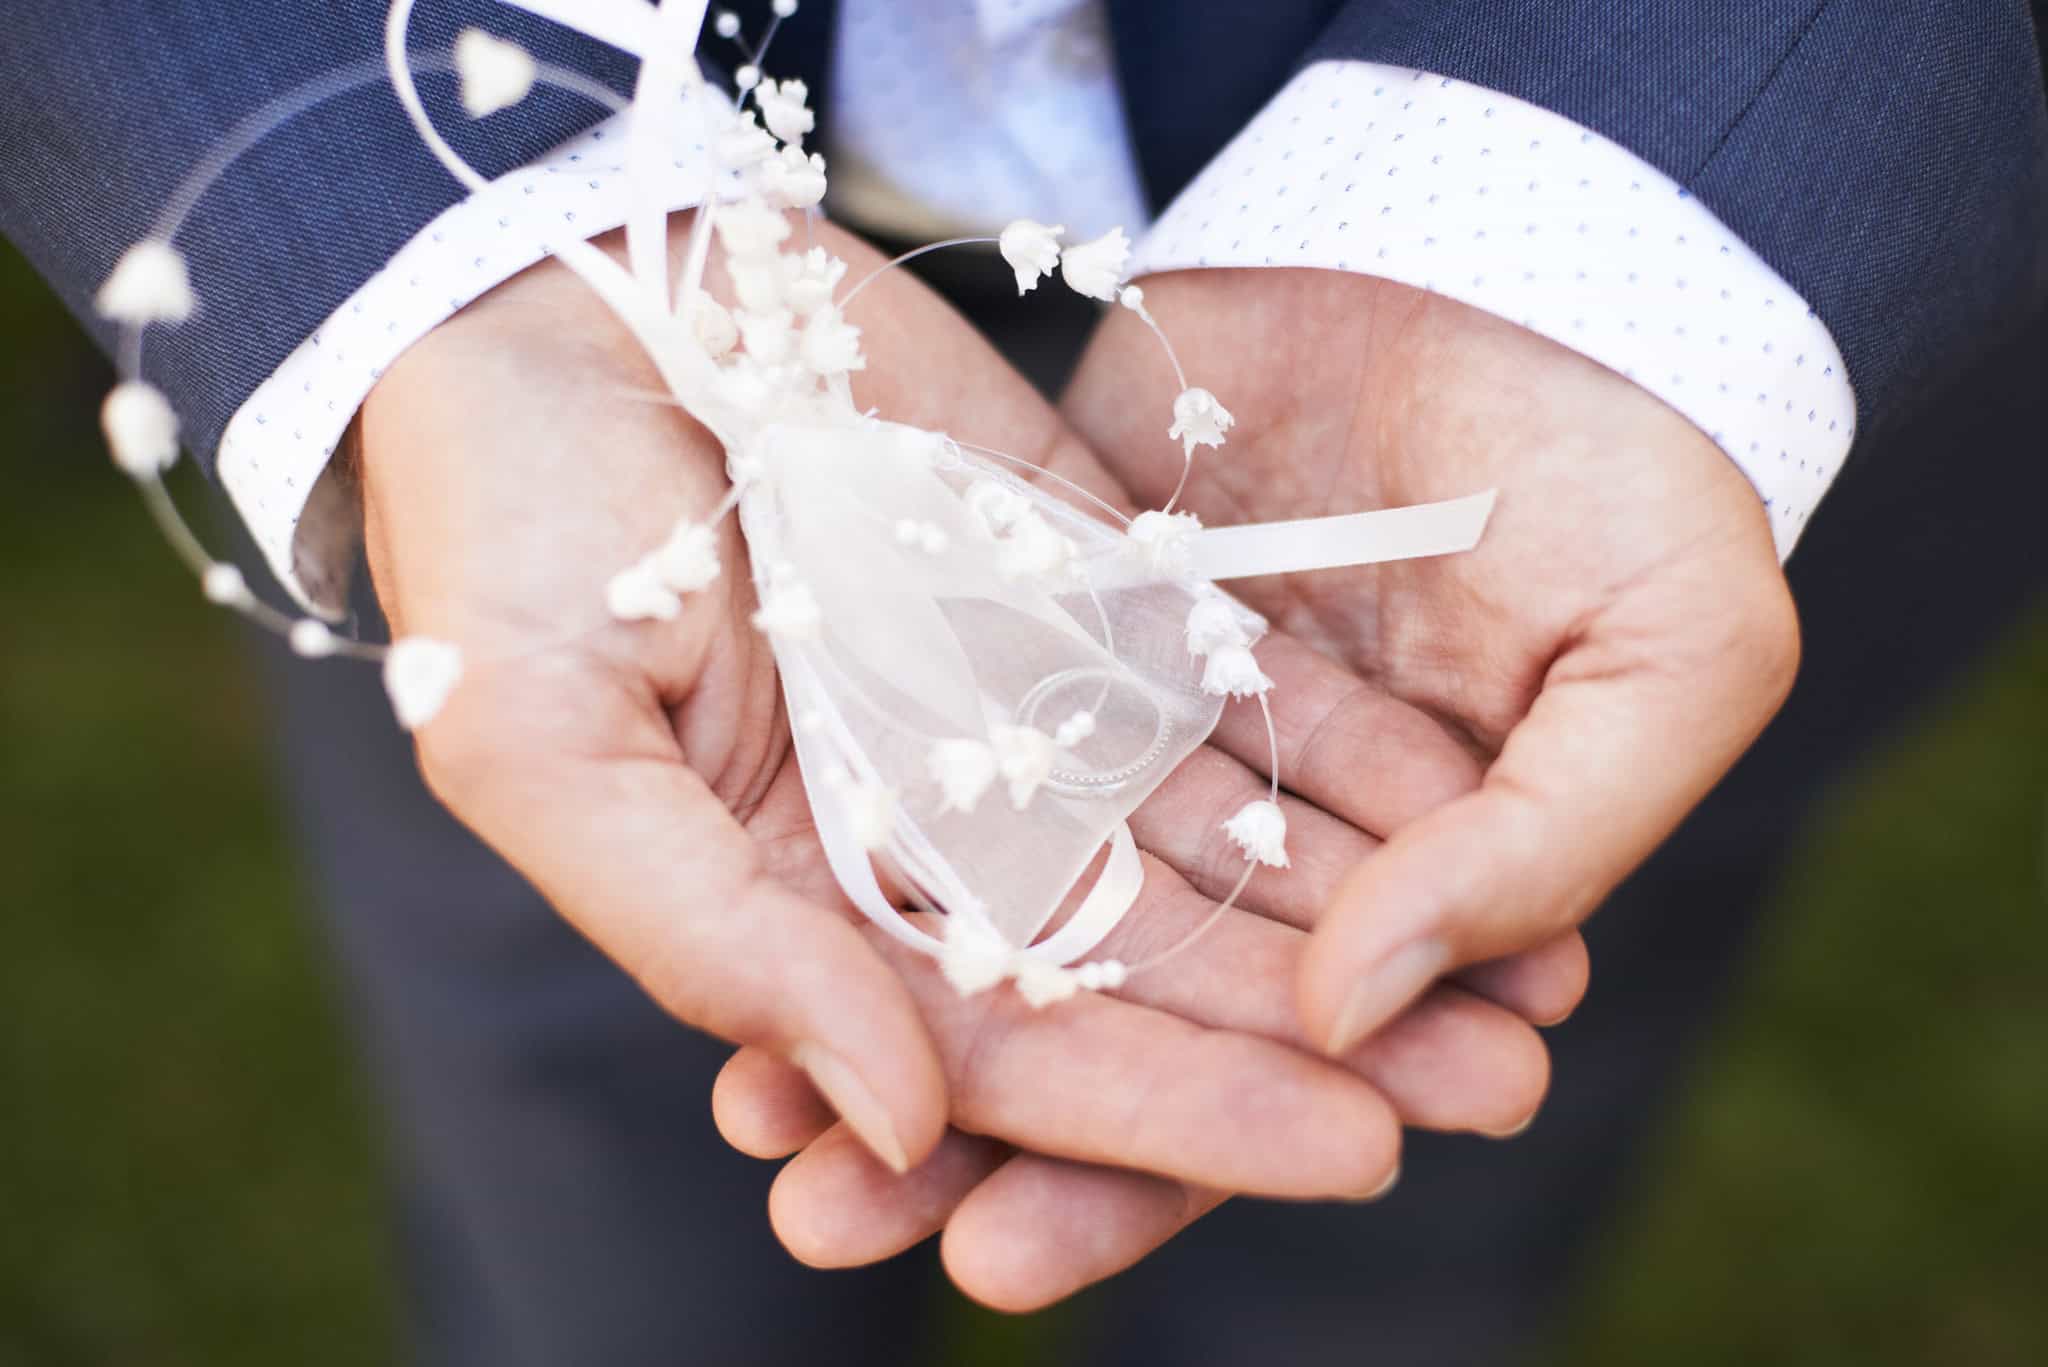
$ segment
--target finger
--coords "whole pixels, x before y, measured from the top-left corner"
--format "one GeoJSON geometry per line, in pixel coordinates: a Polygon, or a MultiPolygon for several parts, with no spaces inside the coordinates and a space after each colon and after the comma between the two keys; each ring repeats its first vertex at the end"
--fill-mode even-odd
{"type": "Polygon", "coordinates": [[[1035,1155],[1018,1155],[970,1193],[946,1226],[940,1253],[949,1276],[965,1295],[1007,1314],[1039,1310],[1134,1264],[1226,1199],[1218,1193],[1165,1178],[1084,1165],[1035,1155]]]}
{"type": "MultiPolygon", "coordinates": [[[[1498,1135],[1519,1130],[1537,1109],[1549,1083],[1549,1057],[1541,1039],[1525,1021],[1459,987],[1443,986],[1337,1059],[1387,1099],[1403,1123],[1417,1127],[1498,1135]]],[[[1294,1006],[1293,993],[1311,937],[1248,912],[1224,915],[1173,958],[1132,974],[1119,993],[1123,999],[1211,1029],[1250,1035],[1305,1051],[1315,1048],[1294,1006]]],[[[1180,943],[1208,919],[1213,903],[1177,879],[1171,870],[1147,858],[1145,901],[1103,947],[1105,953],[1141,964],[1143,955],[1180,943]]]]}
{"type": "MultiPolygon", "coordinates": [[[[1245,764],[1214,747],[1194,751],[1132,815],[1128,822],[1140,849],[1162,861],[1205,899],[1220,900],[1238,885],[1245,868],[1245,852],[1225,833],[1224,824],[1247,803],[1268,797],[1267,781],[1245,764]]],[[[1260,866],[1243,885],[1237,905],[1266,918],[1300,929],[1310,929],[1351,868],[1378,848],[1381,841],[1316,806],[1283,792],[1278,802],[1287,820],[1287,867],[1260,866]]]]}
{"type": "Polygon", "coordinates": [[[843,915],[789,892],[761,874],[757,851],[717,797],[684,762],[665,713],[653,698],[597,668],[539,667],[529,658],[512,667],[476,670],[460,697],[419,736],[422,767],[441,799],[524,874],[550,902],[678,1019],[736,1043],[759,1045],[796,1065],[885,1164],[903,1170],[938,1142],[946,1116],[945,1076],[913,1001],[899,978],[843,915]]]}
{"type": "MultiPolygon", "coordinates": [[[[1269,695],[1282,786],[1373,835],[1382,837],[1477,785],[1482,771],[1470,751],[1426,713],[1352,673],[1314,649],[1282,633],[1272,633],[1255,648],[1260,667],[1275,683],[1269,695]]],[[[1269,773],[1271,749],[1259,707],[1246,701],[1227,704],[1212,742],[1262,775],[1269,773]]]]}
{"type": "Polygon", "coordinates": [[[861,1266],[892,1257],[937,1232],[971,1190],[1000,1167],[1010,1150],[998,1142],[950,1130],[926,1159],[906,1173],[897,1175],[881,1165],[845,1127],[832,1127],[783,1167],[771,1189],[768,1214],[777,1237],[792,1255],[810,1267],[831,1268],[861,1266]]]}
{"type": "MultiPolygon", "coordinates": [[[[1005,1166],[1042,1166],[1050,1186],[1065,1187],[1041,1209],[1035,1201],[988,1201],[968,1227],[955,1218],[952,1202],[986,1199],[964,1176],[961,1162],[927,1163],[892,1181],[859,1148],[835,1141],[831,1130],[777,1178],[773,1206],[777,1232],[798,1257],[816,1267],[849,1267],[892,1255],[948,1227],[948,1264],[967,1293],[1001,1308],[1025,1308],[1057,1298],[1138,1261],[1220,1200],[1179,1180],[1027,1154],[1005,1166]],[[1069,1261],[1061,1228],[1085,1231],[1088,1256],[1069,1261]],[[1017,1247],[980,1250],[983,1240],[1017,1247]],[[1039,1228],[1050,1212],[1058,1228],[1039,1228]]],[[[1504,1138],[1529,1127],[1548,1075],[1548,1061],[1526,1026],[1459,988],[1441,987],[1359,1048],[1351,1064],[1396,1104],[1406,1124],[1474,1130],[1504,1138]]],[[[750,1086],[801,1086],[801,1078],[775,1078],[760,1071],[747,1079],[750,1086]]],[[[989,1147],[982,1155],[990,1169],[1005,1151],[989,1147]]],[[[1273,1014],[1291,1017],[1282,1001],[1273,1014]]]]}
{"type": "MultiPolygon", "coordinates": [[[[1505,1013],[1454,987],[1443,986],[1360,1048],[1352,1065],[1395,1101],[1405,1123],[1442,1129],[1474,1129],[1503,1139],[1526,1129],[1536,1112],[1547,1075],[1547,1059],[1524,1026],[1502,1027],[1505,1013]]],[[[901,1178],[892,1178],[836,1128],[814,1143],[778,1177],[771,1207],[778,1233],[796,1257],[814,1266],[853,1266],[891,1256],[952,1222],[953,1208],[973,1187],[958,1157],[938,1158],[969,1140],[951,1134],[928,1161],[901,1178]]],[[[1188,1197],[1178,1218],[1164,1221],[1153,1207],[1163,1192],[1195,1192],[1183,1183],[1115,1169],[1122,1181],[1108,1181],[1099,1166],[1042,1159],[1101,1200],[1090,1227],[1099,1270],[1046,1295],[1053,1298],[1139,1259],[1215,1202],[1188,1197]]],[[[1009,1228],[1018,1239],[1039,1239],[1029,1207],[985,1222],[989,1229],[1009,1228]]],[[[800,1076],[750,1072],[744,1086],[764,1090],[801,1088],[800,1076]]],[[[998,1304],[1002,1277],[978,1278],[968,1293],[998,1304]]],[[[979,1152],[990,1171],[1008,1149],[993,1145],[979,1152]]]]}
{"type": "MultiPolygon", "coordinates": [[[[1251,769],[1210,746],[1186,759],[1132,816],[1130,825],[1142,849],[1164,861],[1206,898],[1221,899],[1235,887],[1244,869],[1243,852],[1221,832],[1222,824],[1246,802],[1265,796],[1265,787],[1251,769]]],[[[1353,868],[1382,842],[1318,808],[1282,793],[1279,803],[1288,822],[1288,867],[1258,869],[1240,891],[1238,906],[1299,929],[1311,929],[1353,868]]],[[[1528,952],[1475,966],[1457,977],[1465,987],[1538,1025],[1554,1025],[1571,1013],[1584,993],[1588,971],[1585,947],[1575,931],[1528,952]]]]}
{"type": "MultiPolygon", "coordinates": [[[[1350,1065],[1384,1092],[1408,1124],[1441,1129],[1471,1129],[1502,1138],[1521,1132],[1533,1118],[1547,1079],[1547,1058],[1527,1027],[1457,987],[1443,986],[1359,1048],[1350,1065]]],[[[838,1129],[831,1129],[778,1177],[771,1208],[778,1233],[799,1259],[816,1266],[853,1266],[891,1256],[950,1223],[953,1207],[975,1185],[964,1176],[964,1160],[938,1157],[968,1142],[967,1136],[950,1135],[928,1161],[901,1178],[890,1178],[838,1129]]],[[[1180,1219],[1163,1222],[1153,1207],[1158,1192],[1195,1190],[1180,1183],[1119,1171],[1128,1182],[1108,1182],[1095,1166],[1046,1160],[1060,1171],[1092,1175],[1075,1180],[1102,1198],[1093,1233],[1100,1258],[1071,1286],[1054,1276],[1053,1298],[1140,1258],[1214,1203],[1189,1199],[1180,1219]]],[[[806,1091],[801,1075],[762,1068],[730,1069],[720,1082],[762,1093],[806,1091]]],[[[1029,1209],[986,1222],[991,1229],[1012,1226],[1020,1239],[1038,1239],[1029,1209]]],[[[1001,1279],[981,1279],[968,1291],[997,1304],[1001,1279]]],[[[980,1151],[989,1171],[1007,1149],[992,1146],[980,1151]]],[[[1283,1001],[1273,1014],[1292,1016],[1283,1001]]],[[[764,1108],[757,1096],[748,1109],[764,1108]]]]}
{"type": "Polygon", "coordinates": [[[1481,787],[1396,832],[1379,854],[1360,865],[1319,927],[1304,966],[1301,1006],[1310,1029],[1332,1052],[1344,1052],[1446,971],[1534,947],[1571,929],[1668,834],[1751,742],[1788,691],[1797,656],[1797,629],[1781,586],[1747,606],[1733,601],[1740,589],[1680,595],[1680,607],[1696,616],[1689,641],[1674,643],[1660,621],[1597,623],[1577,647],[1553,666],[1533,707],[1512,732],[1481,787]]]}
{"type": "MultiPolygon", "coordinates": [[[[1361,1194],[1377,1187],[1398,1160],[1399,1122],[1389,1103],[1351,1071],[1265,1038],[1213,1028],[1113,997],[1090,993],[1038,1010],[1006,986],[962,999],[928,960],[878,939],[878,947],[902,963],[905,982],[921,1004],[952,1081],[954,1125],[1031,1150],[1092,1162],[1150,1170],[1201,1184],[1283,1198],[1310,1199],[1361,1194]]],[[[1268,999],[1285,999],[1285,983],[1277,980],[1264,990],[1268,999]]]]}
{"type": "Polygon", "coordinates": [[[797,1152],[829,1129],[838,1118],[801,1069],[764,1049],[749,1047],[736,1051],[719,1072],[712,1089],[713,1119],[723,1139],[739,1152],[761,1159],[779,1159],[797,1152]]]}
{"type": "Polygon", "coordinates": [[[1505,1007],[1535,1026],[1555,1026],[1568,1018],[1584,998],[1590,978],[1590,960],[1584,937],[1575,929],[1523,953],[1471,965],[1455,975],[1455,980],[1475,993],[1505,1007]]]}

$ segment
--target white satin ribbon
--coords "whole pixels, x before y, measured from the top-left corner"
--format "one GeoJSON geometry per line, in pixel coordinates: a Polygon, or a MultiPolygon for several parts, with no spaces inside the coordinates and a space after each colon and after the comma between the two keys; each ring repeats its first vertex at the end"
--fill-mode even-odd
{"type": "Polygon", "coordinates": [[[1222,580],[1354,566],[1455,553],[1472,549],[1483,535],[1498,493],[1489,489],[1483,493],[1446,501],[1344,515],[1204,529],[1190,537],[1191,571],[1201,578],[1222,580]]]}
{"type": "Polygon", "coordinates": [[[1076,962],[1100,944],[1134,904],[1143,887],[1143,866],[1128,823],[1119,823],[1110,841],[1108,858],[1093,887],[1073,915],[1063,926],[1024,952],[1062,966],[1076,962]]]}

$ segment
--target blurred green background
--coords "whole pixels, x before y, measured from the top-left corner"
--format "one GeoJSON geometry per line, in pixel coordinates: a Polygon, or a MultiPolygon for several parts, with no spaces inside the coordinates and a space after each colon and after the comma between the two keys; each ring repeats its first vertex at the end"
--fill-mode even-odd
{"type": "MultiPolygon", "coordinates": [[[[352,1062],[284,823],[259,696],[228,618],[203,606],[100,451],[93,421],[105,373],[71,323],[17,257],[0,246],[0,443],[8,453],[0,519],[0,860],[9,932],[0,955],[0,1365],[370,1363],[392,1359],[396,1299],[373,1121],[352,1062]]],[[[2048,604],[2001,651],[1832,803],[1785,886],[1747,982],[1560,1331],[1538,1356],[1561,1363],[2048,1364],[2048,604]]],[[[1058,1321],[1004,1321],[961,1308],[962,1362],[1034,1362],[1058,1321]]],[[[176,484],[188,508],[205,501],[188,469],[176,484]]]]}

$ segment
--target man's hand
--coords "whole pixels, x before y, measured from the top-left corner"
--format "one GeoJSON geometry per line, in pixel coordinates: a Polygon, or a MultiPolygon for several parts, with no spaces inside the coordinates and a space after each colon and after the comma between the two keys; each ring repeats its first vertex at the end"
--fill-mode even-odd
{"type": "MultiPolygon", "coordinates": [[[[1183,272],[1146,281],[1147,298],[1198,384],[1210,376],[1239,421],[1229,446],[1204,461],[1187,501],[1210,525],[1348,511],[1501,490],[1491,527],[1474,553],[1244,586],[1245,596],[1283,628],[1433,717],[1486,767],[1481,785],[1404,829],[1352,871],[1317,927],[1300,982],[1300,1008],[1308,1035],[1339,1055],[1384,1025],[1447,973],[1567,935],[1668,834],[1749,745],[1786,696],[1798,661],[1798,624],[1758,497],[1732,464],[1697,428],[1629,381],[1533,333],[1450,300],[1368,277],[1317,271],[1183,272]]],[[[1070,420],[1127,488],[1161,496],[1178,478],[1181,457],[1131,395],[1172,384],[1138,320],[1117,312],[1099,334],[1064,405],[1070,420]]]]}
{"type": "MultiPolygon", "coordinates": [[[[1683,419],[1631,383],[1529,332],[1442,298],[1362,277],[1312,271],[1190,272],[1145,281],[1148,305],[1174,338],[1193,382],[1213,385],[1238,419],[1228,447],[1203,459],[1186,501],[1212,525],[1347,512],[1501,490],[1497,513],[1479,550],[1466,555],[1235,586],[1285,632],[1260,651],[1278,681],[1284,781],[1324,808],[1388,839],[1315,892],[1297,988],[1301,1035],[1336,1056],[1429,1058],[1454,1094],[1473,1084],[1479,1040],[1412,1053],[1458,980],[1543,1022],[1574,1007],[1586,979],[1578,923],[1676,824],[1751,741],[1782,701],[1797,663],[1797,627],[1757,496],[1721,453],[1683,419]],[[1362,678],[1349,702],[1297,712],[1300,678],[1272,663],[1308,654],[1362,678]],[[1464,756],[1465,781],[1407,789],[1398,775],[1450,776],[1443,745],[1464,756]]],[[[950,1139],[935,1161],[901,1179],[880,1173],[835,1130],[789,1165],[771,1203],[786,1243],[820,1262],[888,1251],[943,1223],[946,1265],[964,1289],[1005,1309],[1039,1306],[1127,1266],[1224,1198],[1217,1190],[950,1139]]],[[[1136,318],[1113,310],[1084,361],[1063,409],[1125,489],[1155,506],[1179,480],[1182,456],[1149,396],[1172,390],[1171,371],[1136,318]]],[[[790,1105],[762,1111],[764,1065],[743,1051],[721,1083],[721,1123],[765,1151],[798,1143],[825,1119],[790,1105]]]]}
{"type": "MultiPolygon", "coordinates": [[[[755,605],[739,535],[725,528],[722,576],[672,623],[614,624],[601,609],[605,579],[723,491],[722,455],[693,421],[650,395],[659,385],[632,341],[578,281],[549,265],[512,281],[433,333],[384,377],[362,417],[363,471],[371,566],[394,629],[449,639],[464,648],[468,675],[446,708],[419,736],[422,766],[436,793],[680,1019],[758,1049],[741,1055],[800,1112],[822,1098],[884,1165],[899,1172],[931,1156],[947,1122],[1042,1152],[1047,1163],[1108,1163],[1159,1171],[1166,1181],[1291,1196],[1361,1195],[1382,1186],[1395,1166],[1400,1116],[1449,1127],[1505,1128],[1535,1106],[1546,1076],[1541,1043],[1511,1011],[1456,988],[1417,1014],[1411,1034],[1332,1063],[1303,1050],[1289,998],[1310,910],[1408,804],[1432,804],[1471,782],[1471,758],[1414,712],[1309,651],[1278,644],[1268,662],[1294,701],[1282,720],[1293,744],[1323,731],[1323,789],[1367,768],[1382,774],[1380,809],[1353,823],[1294,802],[1296,874],[1254,881],[1259,895],[1175,964],[1124,993],[1029,1014],[1006,992],[960,1002],[922,959],[892,962],[878,936],[863,934],[825,868],[794,763],[769,648],[746,622],[755,605]],[[1383,756],[1374,738],[1390,727],[1416,743],[1383,756]]],[[[900,273],[875,283],[858,310],[869,362],[855,395],[890,416],[1037,459],[1114,495],[1051,411],[963,323],[900,273]]],[[[1214,825],[1260,787],[1264,739],[1239,728],[1173,778],[1146,817],[1147,893],[1112,953],[1162,946],[1204,917],[1230,875],[1214,825]]],[[[1576,965],[1537,958],[1502,999],[1576,994],[1576,965]]],[[[821,238],[861,275],[877,258],[851,239],[820,226],[821,238]]],[[[1306,795],[1319,797],[1314,764],[1300,754],[1306,795]]]]}

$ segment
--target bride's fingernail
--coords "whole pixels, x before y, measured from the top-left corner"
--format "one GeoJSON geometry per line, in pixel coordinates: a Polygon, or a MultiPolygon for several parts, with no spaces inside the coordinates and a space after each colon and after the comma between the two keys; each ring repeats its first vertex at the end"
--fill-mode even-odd
{"type": "Polygon", "coordinates": [[[1447,946],[1434,938],[1410,942],[1373,966],[1347,996],[1329,1039],[1328,1052],[1334,1056],[1348,1053],[1439,975],[1448,960],[1447,946]]]}
{"type": "Polygon", "coordinates": [[[830,1106],[880,1161],[900,1176],[908,1171],[909,1162],[885,1107],[844,1059],[822,1046],[806,1041],[792,1049],[789,1060],[805,1073],[830,1106]]]}

